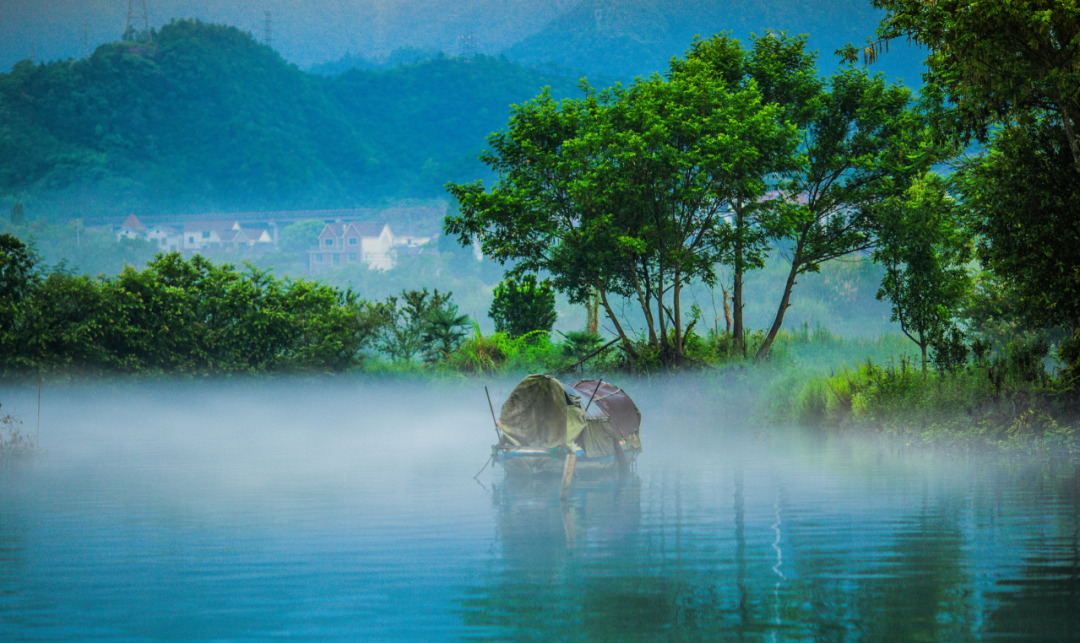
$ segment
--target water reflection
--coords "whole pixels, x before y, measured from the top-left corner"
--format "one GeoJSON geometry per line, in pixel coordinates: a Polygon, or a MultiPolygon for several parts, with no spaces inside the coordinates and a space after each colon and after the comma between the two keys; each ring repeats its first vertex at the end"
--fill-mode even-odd
{"type": "Polygon", "coordinates": [[[545,641],[762,640],[966,641],[1002,635],[1025,640],[1080,640],[1080,528],[1076,463],[1036,464],[1038,475],[976,460],[954,464],[953,471],[896,471],[877,452],[867,455],[847,451],[844,465],[822,474],[820,462],[757,454],[752,465],[741,459],[693,472],[648,469],[628,482],[577,484],[568,503],[558,502],[556,482],[507,479],[492,490],[496,543],[479,585],[471,587],[461,602],[463,621],[486,632],[476,639],[545,641]],[[1031,516],[1042,525],[1032,533],[1031,516]]]}

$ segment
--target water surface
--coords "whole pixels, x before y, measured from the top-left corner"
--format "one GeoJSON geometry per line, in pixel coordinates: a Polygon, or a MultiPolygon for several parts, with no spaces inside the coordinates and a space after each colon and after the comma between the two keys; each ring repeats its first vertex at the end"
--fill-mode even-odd
{"type": "MultiPolygon", "coordinates": [[[[48,455],[29,465],[0,468],[0,641],[420,640],[529,641],[849,641],[1080,640],[1080,472],[1074,459],[1050,457],[952,456],[797,431],[762,432],[701,387],[676,389],[652,381],[630,390],[644,412],[643,453],[630,480],[578,478],[566,503],[560,503],[555,484],[505,480],[501,470],[488,468],[474,481],[495,437],[481,385],[435,386],[329,382],[247,383],[45,388],[40,439],[48,455]]],[[[32,428],[37,391],[3,390],[4,411],[18,411],[32,428]]],[[[497,405],[509,386],[493,385],[497,405]]]]}

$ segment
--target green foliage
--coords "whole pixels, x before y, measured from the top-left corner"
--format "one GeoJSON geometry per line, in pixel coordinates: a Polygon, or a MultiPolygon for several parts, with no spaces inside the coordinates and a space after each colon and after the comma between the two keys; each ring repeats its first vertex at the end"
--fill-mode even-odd
{"type": "Polygon", "coordinates": [[[391,316],[388,324],[383,328],[379,348],[394,361],[410,362],[428,346],[424,338],[427,327],[434,314],[449,304],[452,293],[440,294],[437,288],[430,295],[425,287],[422,291],[410,290],[400,292],[400,305],[397,297],[388,298],[387,304],[391,316]]]}
{"type": "Polygon", "coordinates": [[[13,206],[10,215],[10,222],[14,225],[23,225],[26,223],[23,204],[17,201],[13,206]]]}
{"type": "Polygon", "coordinates": [[[0,352],[3,356],[3,375],[12,376],[27,372],[58,371],[201,374],[297,371],[338,371],[358,367],[390,315],[387,305],[364,302],[354,293],[307,281],[278,280],[268,273],[251,267],[243,273],[226,264],[216,265],[198,255],[186,261],[178,253],[159,255],[142,271],[127,267],[116,277],[92,277],[53,272],[31,288],[24,298],[5,307],[10,323],[0,329],[0,352]]]}
{"type": "MultiPolygon", "coordinates": [[[[813,116],[813,108],[823,87],[815,66],[815,55],[807,50],[805,38],[790,38],[783,34],[767,32],[762,38],[752,38],[753,50],[744,50],[737,40],[725,35],[718,35],[703,41],[696,39],[687,54],[687,62],[673,61],[673,69],[685,72],[693,60],[704,62],[709,70],[731,89],[754,87],[760,92],[763,103],[781,108],[784,120],[805,128],[813,116]]],[[[732,331],[737,347],[746,355],[747,346],[742,342],[744,326],[744,280],[746,271],[762,269],[779,228],[783,197],[780,189],[788,174],[798,170],[806,160],[785,146],[763,138],[758,161],[752,168],[740,168],[733,184],[733,195],[730,201],[731,219],[723,224],[729,239],[720,261],[732,269],[732,331]]]]}
{"type": "Polygon", "coordinates": [[[4,232],[0,237],[0,306],[16,303],[25,297],[28,292],[35,284],[36,274],[34,269],[36,258],[33,250],[16,237],[4,232]]]}
{"type": "Polygon", "coordinates": [[[953,323],[953,319],[971,287],[971,279],[967,267],[971,254],[970,236],[960,223],[959,204],[946,192],[944,179],[931,172],[915,181],[903,195],[887,199],[877,211],[878,245],[873,257],[886,268],[877,297],[892,303],[892,320],[900,323],[902,331],[920,347],[923,369],[927,364],[927,347],[934,342],[936,350],[935,363],[953,370],[956,343],[947,338],[953,323]]]}
{"type": "Polygon", "coordinates": [[[986,268],[992,272],[994,283],[1002,287],[999,297],[1011,302],[1009,313],[1013,319],[1036,328],[1059,326],[1074,329],[1080,326],[1080,225],[1080,190],[1076,189],[1077,177],[1065,139],[1053,124],[1047,122],[1033,127],[1005,127],[995,134],[989,150],[963,165],[959,184],[972,219],[972,226],[979,235],[978,256],[986,268]]]}
{"type": "Polygon", "coordinates": [[[932,364],[942,373],[954,373],[967,362],[969,349],[964,340],[964,334],[954,326],[935,335],[931,345],[932,349],[932,364]]]}
{"type": "Polygon", "coordinates": [[[795,127],[781,121],[782,111],[777,105],[764,105],[754,83],[730,88],[704,61],[692,57],[675,64],[667,77],[654,76],[598,93],[583,84],[587,99],[556,101],[547,93],[515,109],[507,131],[488,138],[493,150],[481,157],[500,177],[489,193],[480,183],[447,185],[460,204],[460,213],[447,218],[446,229],[465,245],[479,237],[485,254],[499,261],[516,261],[514,273],[546,271],[556,288],[578,304],[587,301],[594,287],[627,348],[629,339],[606,300],[609,294],[635,298],[647,323],[650,343],[669,362],[684,354],[682,289],[694,278],[711,285],[716,281],[715,265],[724,254],[728,240],[722,218],[739,187],[759,196],[767,190],[762,177],[776,171],[795,147],[795,127]]]}
{"type": "Polygon", "coordinates": [[[584,331],[572,331],[565,333],[559,333],[564,339],[561,348],[562,354],[578,361],[601,346],[603,339],[600,334],[584,331]]]}
{"type": "MultiPolygon", "coordinates": [[[[1080,171],[1080,150],[1075,133],[1080,124],[1080,9],[1074,0],[1027,0],[1019,2],[976,2],[972,0],[940,0],[932,3],[919,0],[872,0],[874,6],[887,11],[877,32],[882,39],[906,37],[928,48],[926,80],[942,92],[952,108],[938,113],[941,127],[963,141],[973,135],[984,141],[992,125],[1019,122],[1022,127],[1049,120],[1067,144],[1067,150],[1076,169],[1080,171]]],[[[852,47],[847,52],[850,58],[856,53],[852,47]]]]}
{"type": "Polygon", "coordinates": [[[867,357],[852,367],[842,366],[827,374],[793,369],[776,379],[768,389],[764,406],[770,422],[801,424],[838,430],[868,430],[922,442],[971,445],[998,442],[1041,440],[1055,442],[1076,439],[1080,424],[1066,394],[1052,381],[1042,365],[1048,349],[1045,342],[1012,345],[997,353],[988,353],[985,346],[974,345],[977,360],[967,364],[961,354],[967,351],[958,335],[948,338],[962,348],[949,358],[951,363],[928,375],[913,367],[907,355],[876,361],[867,357]]]}
{"type": "Polygon", "coordinates": [[[425,361],[432,363],[449,360],[454,351],[459,347],[466,333],[462,328],[470,324],[468,315],[459,315],[457,306],[447,302],[431,310],[427,315],[421,336],[425,361]]]}
{"type": "Polygon", "coordinates": [[[555,293],[548,279],[538,282],[535,275],[529,274],[517,279],[509,275],[495,287],[493,300],[488,314],[494,320],[496,332],[503,332],[515,338],[538,330],[550,332],[557,318],[555,307],[555,293]]]}
{"type": "Polygon", "coordinates": [[[874,244],[874,212],[880,203],[903,192],[914,178],[940,157],[940,151],[928,145],[920,117],[912,107],[910,90],[899,85],[887,83],[881,75],[871,77],[863,70],[845,69],[830,77],[817,96],[806,107],[803,152],[810,161],[784,184],[783,192],[791,196],[780,212],[776,225],[776,237],[790,254],[790,266],[787,282],[768,334],[757,355],[764,358],[781,327],[791,300],[792,290],[800,275],[819,271],[823,263],[871,248],[874,244]]]}

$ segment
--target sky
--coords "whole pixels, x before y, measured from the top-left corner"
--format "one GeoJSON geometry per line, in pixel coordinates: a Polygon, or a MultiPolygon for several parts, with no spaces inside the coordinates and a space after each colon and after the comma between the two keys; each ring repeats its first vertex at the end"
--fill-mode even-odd
{"type": "MultiPolygon", "coordinates": [[[[539,29],[575,2],[569,0],[254,0],[145,0],[150,25],[157,28],[175,18],[195,18],[206,22],[230,24],[263,39],[265,32],[265,11],[271,12],[273,46],[285,59],[302,67],[342,57],[347,52],[371,57],[404,46],[458,53],[462,36],[471,36],[479,53],[497,53],[539,29]]],[[[125,30],[130,0],[0,0],[0,68],[7,72],[15,62],[31,57],[38,61],[81,57],[98,45],[116,40],[125,30]]],[[[137,15],[141,13],[143,0],[134,0],[137,15]]]]}
{"type": "MultiPolygon", "coordinates": [[[[639,53],[646,60],[649,46],[661,47],[650,66],[682,51],[694,33],[706,35],[728,29],[740,36],[773,28],[812,34],[811,45],[831,60],[833,48],[848,41],[863,42],[872,34],[881,13],[872,8],[869,0],[37,0],[0,0],[0,71],[8,71],[14,63],[31,57],[38,62],[82,57],[102,43],[117,41],[126,28],[130,7],[134,7],[136,27],[140,26],[144,3],[149,25],[156,28],[173,19],[192,19],[235,26],[264,40],[269,12],[272,46],[288,61],[304,68],[350,55],[377,58],[403,47],[457,55],[466,50],[462,42],[472,43],[468,51],[498,55],[533,34],[537,35],[525,49],[558,49],[560,37],[588,22],[604,23],[645,43],[639,53]]],[[[907,82],[917,82],[917,74],[908,73],[907,82]]],[[[558,51],[539,54],[558,57],[558,51]]]]}

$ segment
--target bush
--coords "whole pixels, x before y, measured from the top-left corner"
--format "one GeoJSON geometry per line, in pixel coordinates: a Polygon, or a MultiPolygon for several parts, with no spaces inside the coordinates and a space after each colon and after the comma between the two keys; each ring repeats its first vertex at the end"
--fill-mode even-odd
{"type": "Polygon", "coordinates": [[[543,331],[550,332],[557,318],[555,307],[555,293],[548,279],[538,283],[535,275],[525,275],[519,282],[509,275],[495,287],[493,300],[488,314],[495,323],[496,332],[506,333],[512,337],[519,337],[535,331],[543,331]]]}

